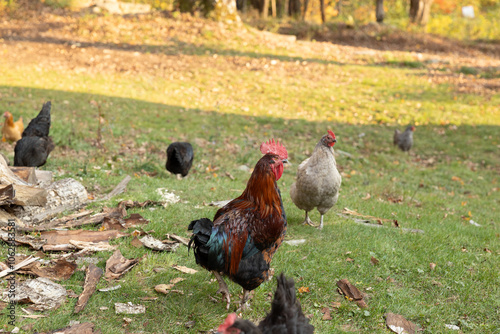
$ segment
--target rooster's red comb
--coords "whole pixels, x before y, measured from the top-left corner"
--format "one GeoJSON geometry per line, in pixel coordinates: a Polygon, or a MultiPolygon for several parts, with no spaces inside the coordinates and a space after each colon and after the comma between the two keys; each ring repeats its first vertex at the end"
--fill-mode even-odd
{"type": "Polygon", "coordinates": [[[336,139],[335,134],[334,135],[333,131],[329,130],[327,131],[330,136],[334,139],[336,139]]]}
{"type": "Polygon", "coordinates": [[[282,159],[286,159],[288,158],[288,154],[286,148],[278,141],[273,140],[275,139],[271,139],[267,142],[263,142],[260,147],[261,153],[264,154],[271,153],[276,154],[282,159]]]}

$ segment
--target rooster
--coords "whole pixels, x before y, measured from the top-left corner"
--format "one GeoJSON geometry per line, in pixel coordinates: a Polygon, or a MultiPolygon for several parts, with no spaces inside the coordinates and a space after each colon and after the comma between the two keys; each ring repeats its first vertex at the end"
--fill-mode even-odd
{"type": "Polygon", "coordinates": [[[54,144],[52,140],[49,136],[49,132],[51,123],[51,117],[50,113],[51,107],[51,102],[49,101],[44,104],[42,109],[36,118],[32,119],[27,127],[22,133],[22,137],[16,144],[14,151],[14,166],[38,167],[45,164],[49,154],[54,148],[54,144]]]}
{"type": "Polygon", "coordinates": [[[323,229],[323,216],[338,200],[341,181],[341,176],[338,171],[336,165],[336,161],[334,156],[333,147],[336,142],[335,134],[329,129],[327,134],[323,136],[314,149],[312,156],[302,162],[298,168],[296,182],[291,186],[290,193],[291,198],[295,205],[300,209],[305,210],[305,220],[303,224],[308,224],[315,227],[307,214],[316,207],[321,215],[319,229],[323,229]]]}
{"type": "Polygon", "coordinates": [[[14,123],[13,116],[9,111],[4,113],[5,120],[4,124],[2,128],[2,142],[8,141],[11,142],[15,142],[21,139],[24,128],[23,122],[23,118],[21,117],[14,123]]]}
{"type": "Polygon", "coordinates": [[[394,145],[396,145],[403,151],[409,151],[411,148],[413,144],[413,132],[415,131],[415,127],[411,125],[410,124],[402,134],[397,128],[394,133],[393,140],[394,145]]]}
{"type": "Polygon", "coordinates": [[[270,263],[274,254],[282,242],[286,233],[287,223],[280,191],[276,181],[281,177],[284,168],[282,163],[287,162],[288,154],[284,146],[273,140],[262,143],[260,149],[264,156],[258,161],[242,195],[227,204],[216,212],[213,222],[207,218],[192,221],[189,225],[188,230],[192,230],[193,234],[189,243],[189,249],[193,248],[196,262],[204,268],[212,272],[218,280],[219,288],[218,292],[222,293],[227,302],[226,308],[229,309],[230,299],[228,288],[221,274],[226,276],[236,283],[243,287],[244,292],[241,304],[242,309],[246,308],[246,302],[249,298],[249,293],[270,277],[270,263]]]}
{"type": "Polygon", "coordinates": [[[166,150],[167,156],[166,169],[170,172],[174,174],[179,174],[185,177],[188,173],[192,165],[194,157],[193,149],[191,144],[186,142],[174,142],[168,146],[167,151],[166,150]]]}
{"type": "Polygon", "coordinates": [[[272,304],[270,313],[260,322],[258,326],[247,320],[237,319],[236,314],[234,313],[229,314],[223,324],[218,327],[218,334],[286,334],[290,333],[303,334],[310,334],[314,332],[314,326],[312,326],[304,315],[299,301],[296,298],[295,285],[293,279],[287,279],[283,273],[277,278],[277,287],[272,304]]]}

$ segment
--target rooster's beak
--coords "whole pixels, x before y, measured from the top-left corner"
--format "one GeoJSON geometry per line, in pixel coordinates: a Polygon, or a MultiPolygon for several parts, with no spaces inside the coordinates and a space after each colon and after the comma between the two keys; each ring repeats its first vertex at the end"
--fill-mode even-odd
{"type": "Polygon", "coordinates": [[[283,159],[282,162],[284,163],[288,163],[290,162],[286,159],[283,159]]]}

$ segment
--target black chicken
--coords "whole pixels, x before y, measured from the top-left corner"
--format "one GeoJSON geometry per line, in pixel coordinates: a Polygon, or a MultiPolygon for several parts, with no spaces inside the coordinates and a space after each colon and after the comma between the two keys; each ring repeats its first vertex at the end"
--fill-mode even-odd
{"type": "Polygon", "coordinates": [[[248,334],[286,334],[290,333],[303,334],[314,333],[314,328],[303,314],[300,303],[296,298],[295,287],[293,279],[287,279],[282,272],[277,279],[277,287],[272,304],[271,311],[257,326],[250,321],[237,318],[235,313],[229,314],[223,324],[219,326],[218,333],[223,334],[237,334],[241,333],[248,334]]]}
{"type": "Polygon", "coordinates": [[[49,132],[51,124],[51,113],[50,115],[51,107],[51,101],[47,101],[43,106],[42,109],[36,117],[30,121],[29,125],[25,129],[22,134],[22,137],[36,136],[37,137],[45,137],[49,136],[49,132]]]}
{"type": "Polygon", "coordinates": [[[22,133],[22,137],[16,144],[14,151],[14,166],[38,167],[44,165],[50,153],[54,148],[54,144],[52,140],[49,136],[49,132],[51,123],[51,117],[50,113],[51,109],[51,102],[49,101],[44,104],[42,109],[36,118],[32,119],[27,127],[22,133]]]}
{"type": "Polygon", "coordinates": [[[183,178],[187,175],[192,165],[194,157],[193,149],[191,144],[186,142],[175,142],[170,144],[166,151],[167,155],[166,169],[170,172],[174,174],[181,174],[183,178]]]}

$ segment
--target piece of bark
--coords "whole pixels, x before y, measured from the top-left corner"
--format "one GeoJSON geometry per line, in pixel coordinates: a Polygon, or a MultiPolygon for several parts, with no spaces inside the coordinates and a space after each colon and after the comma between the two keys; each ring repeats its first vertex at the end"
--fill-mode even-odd
{"type": "Polygon", "coordinates": [[[136,237],[138,236],[134,236],[134,237],[131,242],[131,245],[137,248],[143,247],[143,245],[141,241],[136,237]]]}
{"type": "Polygon", "coordinates": [[[149,223],[149,220],[148,220],[144,218],[139,214],[137,213],[132,213],[129,218],[128,218],[124,220],[124,224],[125,228],[136,227],[134,226],[144,225],[149,223]]]}
{"type": "Polygon", "coordinates": [[[6,269],[1,272],[0,273],[0,278],[5,276],[11,273],[12,272],[17,271],[17,270],[26,266],[27,266],[33,262],[37,261],[40,258],[36,257],[29,256],[29,257],[25,259],[21,262],[17,264],[11,269],[10,268],[6,269]]]}
{"type": "Polygon", "coordinates": [[[38,186],[44,188],[48,187],[49,185],[53,183],[53,174],[51,171],[47,171],[43,170],[35,169],[35,174],[38,182],[38,186]]]}
{"type": "Polygon", "coordinates": [[[28,185],[28,183],[23,180],[13,173],[5,160],[6,159],[0,159],[0,184],[5,184],[24,185],[28,185]]]}
{"type": "Polygon", "coordinates": [[[44,207],[47,203],[47,197],[48,195],[46,190],[42,188],[39,188],[27,185],[19,185],[13,184],[15,195],[12,202],[14,204],[22,206],[27,206],[44,207]]]}
{"type": "MultiPolygon", "coordinates": [[[[38,278],[24,281],[17,285],[16,286],[16,292],[14,297],[9,300],[19,303],[31,303],[35,304],[30,308],[39,311],[50,310],[54,310],[56,309],[65,302],[67,294],[66,289],[59,284],[53,282],[49,279],[40,277],[38,278]]],[[[7,296],[8,292],[4,292],[3,294],[4,300],[7,296]]]]}
{"type": "Polygon", "coordinates": [[[85,230],[79,229],[81,230],[65,230],[45,231],[41,233],[42,238],[47,240],[47,245],[52,245],[65,244],[70,243],[70,240],[78,241],[91,242],[107,241],[116,238],[126,236],[129,234],[121,233],[118,231],[113,230],[107,231],[93,231],[85,230]]]}
{"type": "Polygon", "coordinates": [[[119,220],[115,218],[105,217],[102,224],[102,230],[115,230],[119,231],[127,229],[120,223],[120,221],[119,220]]]}
{"type": "Polygon", "coordinates": [[[0,205],[11,204],[15,195],[14,188],[12,184],[7,184],[9,185],[0,185],[0,205]]]}
{"type": "Polygon", "coordinates": [[[127,259],[121,254],[120,250],[116,250],[110,258],[106,262],[106,267],[105,278],[108,280],[113,279],[117,279],[134,267],[140,260],[140,258],[131,259],[127,259]]]}
{"type": "Polygon", "coordinates": [[[145,313],[145,306],[141,305],[135,305],[130,302],[126,303],[115,303],[115,313],[118,314],[124,313],[125,314],[140,314],[145,313]]]}
{"type": "Polygon", "coordinates": [[[62,251],[66,252],[70,251],[75,250],[78,248],[68,243],[69,244],[50,245],[45,245],[41,248],[44,252],[53,251],[62,251]]]}
{"type": "Polygon", "coordinates": [[[28,183],[28,184],[35,185],[39,182],[36,176],[35,167],[15,167],[11,166],[10,168],[13,173],[21,179],[28,183]]]}
{"type": "Polygon", "coordinates": [[[10,212],[7,212],[7,211],[0,208],[0,227],[8,227],[8,224],[9,220],[13,220],[15,222],[16,226],[16,230],[19,231],[26,226],[26,225],[22,220],[18,218],[10,212]]]}
{"type": "Polygon", "coordinates": [[[400,334],[415,334],[417,329],[416,325],[411,322],[407,320],[402,316],[397,314],[391,313],[387,313],[385,314],[386,320],[386,324],[389,329],[394,332],[400,334]]]}
{"type": "Polygon", "coordinates": [[[101,334],[101,331],[97,329],[94,329],[95,325],[89,322],[84,322],[86,323],[77,324],[60,329],[55,330],[50,332],[45,332],[39,334],[101,334]]]}
{"type": "Polygon", "coordinates": [[[186,246],[188,246],[189,242],[189,239],[173,234],[167,234],[166,237],[181,243],[185,245],[186,246]]]}
{"type": "Polygon", "coordinates": [[[146,236],[140,239],[139,239],[143,244],[146,247],[154,250],[161,251],[168,251],[172,252],[176,251],[176,250],[180,244],[179,243],[171,244],[166,244],[150,235],[146,235],[146,236]]]}
{"type": "Polygon", "coordinates": [[[84,309],[90,297],[94,293],[99,280],[103,273],[103,270],[93,264],[90,264],[86,271],[86,274],[83,291],[79,297],[74,310],[74,314],[78,313],[84,309]]]}
{"type": "MultiPolygon", "coordinates": [[[[38,238],[28,235],[22,235],[16,234],[14,239],[17,244],[22,244],[31,246],[33,249],[38,250],[42,249],[43,245],[46,244],[46,240],[42,238],[38,238]]],[[[9,233],[6,231],[0,230],[0,240],[2,240],[6,242],[6,243],[10,242],[9,233]]]]}
{"type": "Polygon", "coordinates": [[[104,251],[110,251],[114,250],[119,246],[117,245],[110,245],[108,241],[94,242],[89,242],[81,241],[70,240],[70,245],[75,246],[76,249],[79,249],[83,251],[93,252],[104,251]]]}
{"type": "Polygon", "coordinates": [[[40,262],[34,262],[29,265],[17,271],[22,274],[27,274],[59,281],[69,279],[75,271],[77,267],[76,263],[67,261],[66,259],[59,259],[52,265],[42,267],[40,262]]]}
{"type": "Polygon", "coordinates": [[[24,221],[33,224],[47,220],[66,210],[76,210],[88,202],[88,195],[86,190],[80,182],[70,178],[69,178],[53,182],[47,189],[46,203],[43,207],[31,206],[19,206],[13,209],[13,214],[24,221]]]}
{"type": "Polygon", "coordinates": [[[346,279],[342,279],[342,280],[337,281],[337,285],[341,290],[343,294],[353,300],[357,303],[359,307],[364,308],[368,305],[364,302],[362,293],[353,285],[346,279]]]}

